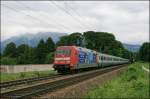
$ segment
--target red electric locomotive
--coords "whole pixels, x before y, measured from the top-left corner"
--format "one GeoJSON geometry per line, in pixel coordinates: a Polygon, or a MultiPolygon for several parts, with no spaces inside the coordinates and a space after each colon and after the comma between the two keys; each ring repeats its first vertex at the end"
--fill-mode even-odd
{"type": "Polygon", "coordinates": [[[88,67],[96,67],[97,65],[97,57],[96,52],[85,48],[74,46],[61,46],[57,48],[55,53],[54,64],[53,68],[59,72],[61,72],[72,71],[83,68],[88,67]]]}

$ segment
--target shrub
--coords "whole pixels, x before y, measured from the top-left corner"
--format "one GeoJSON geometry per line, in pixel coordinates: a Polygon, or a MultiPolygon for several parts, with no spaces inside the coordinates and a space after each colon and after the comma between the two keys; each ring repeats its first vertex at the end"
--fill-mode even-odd
{"type": "Polygon", "coordinates": [[[40,77],[40,72],[36,71],[33,73],[38,77],[40,77]]]}
{"type": "Polygon", "coordinates": [[[52,53],[47,54],[45,62],[46,64],[53,63],[54,59],[54,52],[50,52],[52,53]]]}
{"type": "Polygon", "coordinates": [[[23,72],[20,73],[20,78],[24,79],[26,74],[23,72]]]}
{"type": "Polygon", "coordinates": [[[17,64],[17,60],[14,58],[6,57],[2,57],[1,60],[1,64],[6,65],[16,65],[17,64]]]}

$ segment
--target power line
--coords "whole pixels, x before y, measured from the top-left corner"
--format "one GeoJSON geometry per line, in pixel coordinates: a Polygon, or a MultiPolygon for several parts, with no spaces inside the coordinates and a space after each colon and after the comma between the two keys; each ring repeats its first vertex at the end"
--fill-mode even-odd
{"type": "MultiPolygon", "coordinates": [[[[65,4],[68,8],[72,10],[76,15],[77,16],[78,16],[80,20],[83,20],[82,16],[74,9],[66,3],[68,2],[66,0],[65,4]]],[[[86,24],[87,27],[91,27],[91,25],[88,25],[86,24]]],[[[85,22],[84,21],[84,23],[85,23],[85,22]]],[[[92,28],[93,28],[93,27],[92,26],[92,28]]]]}
{"type": "MultiPolygon", "coordinates": [[[[58,25],[60,25],[61,27],[63,27],[63,30],[65,28],[67,31],[68,29],[71,30],[70,27],[68,28],[68,27],[66,27],[66,26],[60,23],[58,23],[56,20],[54,21],[53,22],[57,23],[58,25]]],[[[30,10],[33,10],[30,7],[22,3],[20,3],[25,8],[30,10]]],[[[47,17],[47,16],[39,13],[41,16],[44,16],[47,17]]],[[[18,3],[18,2],[17,2],[18,3]]],[[[49,18],[49,17],[48,17],[49,18]]],[[[52,21],[52,20],[51,20],[52,21]]]]}
{"type": "Polygon", "coordinates": [[[84,24],[79,20],[77,20],[79,19],[75,17],[69,12],[64,8],[57,5],[55,2],[51,1],[51,3],[53,3],[56,7],[64,12],[70,16],[75,20],[78,21],[78,22],[81,26],[86,28],[84,24]]]}
{"type": "Polygon", "coordinates": [[[36,17],[34,17],[30,15],[24,13],[20,11],[19,11],[16,9],[12,7],[10,7],[6,5],[2,4],[3,6],[15,12],[24,14],[25,15],[41,23],[45,23],[50,26],[52,25],[36,17]]]}

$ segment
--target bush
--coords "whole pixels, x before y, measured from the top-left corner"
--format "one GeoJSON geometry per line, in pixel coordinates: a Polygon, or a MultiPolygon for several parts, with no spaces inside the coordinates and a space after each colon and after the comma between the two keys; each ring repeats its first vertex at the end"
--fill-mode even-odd
{"type": "Polygon", "coordinates": [[[127,72],[127,81],[130,81],[137,80],[137,77],[138,73],[137,73],[135,68],[132,67],[128,69],[127,72]]]}
{"type": "Polygon", "coordinates": [[[17,60],[14,58],[6,57],[2,57],[1,60],[1,64],[6,65],[16,65],[17,64],[17,60]]]}
{"type": "Polygon", "coordinates": [[[40,72],[36,71],[34,71],[34,74],[38,77],[40,77],[40,72]]]}
{"type": "Polygon", "coordinates": [[[54,59],[54,52],[50,52],[52,53],[47,54],[45,62],[46,64],[53,63],[54,59]]]}
{"type": "Polygon", "coordinates": [[[20,78],[24,79],[26,75],[24,72],[21,72],[20,74],[20,78]]]}

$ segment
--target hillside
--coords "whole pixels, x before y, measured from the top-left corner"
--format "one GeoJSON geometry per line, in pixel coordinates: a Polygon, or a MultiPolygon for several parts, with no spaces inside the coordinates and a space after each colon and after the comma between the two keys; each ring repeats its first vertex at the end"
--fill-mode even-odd
{"type": "Polygon", "coordinates": [[[30,33],[18,36],[15,36],[8,39],[0,43],[1,45],[1,52],[2,52],[7,44],[11,42],[14,42],[17,46],[21,44],[27,44],[33,47],[36,46],[41,39],[47,40],[48,37],[51,37],[55,43],[58,41],[61,36],[67,35],[67,33],[63,33],[53,32],[38,32],[40,33],[32,34],[28,34],[30,33]]]}
{"type": "Polygon", "coordinates": [[[128,44],[123,44],[124,48],[132,52],[138,52],[140,47],[140,45],[136,45],[128,44]]]}

